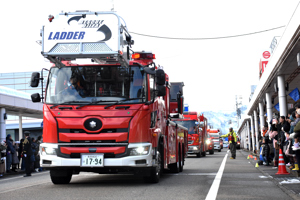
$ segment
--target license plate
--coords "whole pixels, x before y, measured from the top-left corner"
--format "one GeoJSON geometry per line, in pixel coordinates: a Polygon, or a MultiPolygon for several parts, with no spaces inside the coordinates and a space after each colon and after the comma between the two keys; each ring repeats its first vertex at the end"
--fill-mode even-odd
{"type": "Polygon", "coordinates": [[[104,161],[104,155],[102,154],[82,154],[81,157],[81,166],[84,167],[103,167],[104,161]]]}

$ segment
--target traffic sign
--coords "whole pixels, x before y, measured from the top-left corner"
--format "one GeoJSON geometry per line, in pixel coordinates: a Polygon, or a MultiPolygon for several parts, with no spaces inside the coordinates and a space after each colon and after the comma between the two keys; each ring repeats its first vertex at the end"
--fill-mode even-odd
{"type": "Polygon", "coordinates": [[[267,59],[270,58],[271,55],[269,51],[265,51],[264,53],[263,51],[263,58],[267,59]]]}

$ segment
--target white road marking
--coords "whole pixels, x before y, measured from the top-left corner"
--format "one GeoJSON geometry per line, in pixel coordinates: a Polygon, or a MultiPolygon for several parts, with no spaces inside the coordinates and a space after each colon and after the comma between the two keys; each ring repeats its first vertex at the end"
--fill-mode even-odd
{"type": "Polygon", "coordinates": [[[223,173],[225,166],[228,154],[226,154],[222,162],[217,174],[215,178],[207,195],[205,200],[215,200],[217,196],[218,191],[220,184],[223,173]]]}
{"type": "Polygon", "coordinates": [[[180,173],[178,174],[163,174],[166,175],[189,175],[196,176],[194,175],[207,176],[214,176],[218,173],[180,173]]]}
{"type": "MultiPolygon", "coordinates": [[[[7,178],[0,180],[0,182],[2,182],[10,180],[24,178],[23,176],[26,174],[23,174],[23,175],[15,177],[9,178],[7,178]]],[[[47,173],[49,173],[49,171],[44,171],[46,172],[41,172],[37,174],[31,175],[34,176],[41,175],[47,173]]]]}

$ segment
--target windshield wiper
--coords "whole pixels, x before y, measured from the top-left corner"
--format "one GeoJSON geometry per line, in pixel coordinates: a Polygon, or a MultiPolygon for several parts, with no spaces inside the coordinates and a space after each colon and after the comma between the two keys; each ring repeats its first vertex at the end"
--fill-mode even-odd
{"type": "Polygon", "coordinates": [[[85,106],[93,104],[96,104],[102,102],[116,102],[116,100],[107,100],[109,101],[104,100],[101,100],[97,101],[89,101],[88,104],[81,105],[75,108],[78,109],[85,106]]]}
{"type": "Polygon", "coordinates": [[[90,103],[90,101],[68,101],[58,104],[56,104],[50,107],[50,109],[51,109],[57,106],[66,104],[71,103],[90,103]]]}
{"type": "Polygon", "coordinates": [[[105,106],[104,109],[106,109],[110,107],[121,103],[122,102],[133,100],[145,99],[143,98],[130,98],[128,99],[120,100],[112,104],[105,106]]]}

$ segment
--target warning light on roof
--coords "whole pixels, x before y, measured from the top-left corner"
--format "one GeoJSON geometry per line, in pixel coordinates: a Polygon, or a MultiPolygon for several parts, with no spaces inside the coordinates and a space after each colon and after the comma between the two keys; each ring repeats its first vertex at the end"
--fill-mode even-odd
{"type": "Polygon", "coordinates": [[[136,53],[132,54],[132,59],[136,60],[141,59],[155,59],[155,54],[149,53],[136,53]]]}

